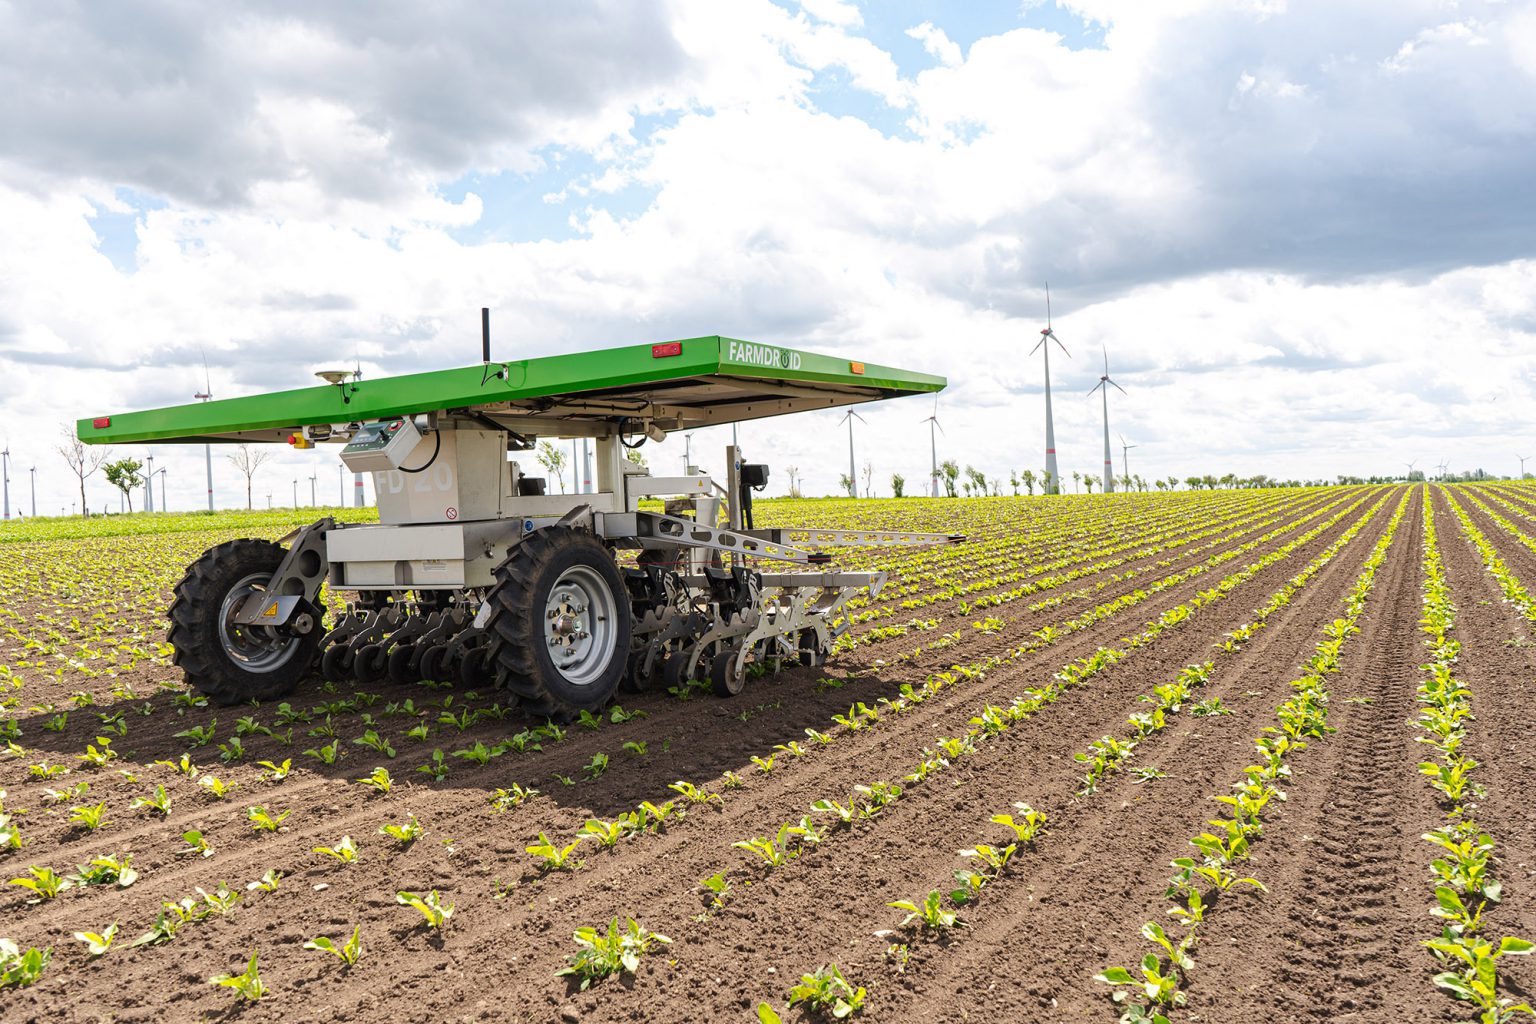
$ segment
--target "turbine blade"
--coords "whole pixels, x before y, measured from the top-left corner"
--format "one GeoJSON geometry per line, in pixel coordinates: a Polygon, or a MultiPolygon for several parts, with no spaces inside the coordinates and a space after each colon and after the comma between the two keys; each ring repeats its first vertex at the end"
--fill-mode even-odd
{"type": "Polygon", "coordinates": [[[1129,394],[1117,383],[1111,380],[1107,383],[1111,384],[1119,390],[1124,394],[1129,394]]]}
{"type": "Polygon", "coordinates": [[[1048,318],[1048,331],[1051,325],[1051,310],[1049,286],[1048,281],[1045,283],[1048,318]]]}

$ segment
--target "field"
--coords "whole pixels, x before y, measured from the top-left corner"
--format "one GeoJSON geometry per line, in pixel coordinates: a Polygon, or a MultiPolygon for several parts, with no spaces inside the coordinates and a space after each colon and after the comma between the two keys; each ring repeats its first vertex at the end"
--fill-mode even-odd
{"type": "Polygon", "coordinates": [[[1501,484],[1215,491],[1047,498],[759,503],[760,522],[965,531],[968,544],[934,549],[856,549],[839,564],[893,570],[877,600],[860,599],[830,664],[756,678],[732,701],[697,692],[625,694],[620,709],[561,728],[525,718],[498,693],[424,684],[354,690],[313,681],[283,705],[210,708],[183,688],[164,641],[163,609],[184,566],[208,546],[234,536],[282,536],[293,514],[27,524],[42,533],[0,544],[0,691],[4,696],[0,878],[30,880],[0,891],[0,935],[17,944],[0,992],[0,1020],[21,1021],[731,1021],[832,1019],[840,997],[856,1021],[1112,1021],[1144,1004],[1178,1022],[1463,1020],[1536,990],[1536,882],[1536,487],[1501,484]],[[577,930],[635,921],[656,939],[585,990],[568,974],[577,930]],[[252,1002],[210,978],[244,973],[254,957],[266,994],[252,1002]],[[355,931],[362,949],[354,965],[341,956],[355,931]],[[430,901],[453,910],[438,928],[430,901]]]}

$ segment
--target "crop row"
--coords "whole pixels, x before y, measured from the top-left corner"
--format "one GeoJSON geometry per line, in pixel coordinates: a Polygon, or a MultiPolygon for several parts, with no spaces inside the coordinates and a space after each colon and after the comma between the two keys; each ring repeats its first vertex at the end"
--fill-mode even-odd
{"type": "Polygon", "coordinates": [[[1442,968],[1434,984],[1473,1006],[1485,1021],[1499,1022],[1532,1008],[1499,995],[1497,961],[1504,956],[1531,954],[1536,943],[1507,935],[1496,943],[1483,935],[1483,914],[1501,898],[1502,886],[1490,871],[1495,852],[1494,840],[1470,815],[1485,792],[1472,776],[1479,763],[1462,749],[1473,712],[1473,691],[1455,675],[1460,642],[1452,637],[1456,614],[1435,531],[1433,509],[1427,501],[1424,513],[1422,630],[1428,635],[1429,661],[1422,666],[1424,676],[1416,689],[1420,711],[1416,724],[1424,735],[1415,738],[1436,750],[1439,759],[1418,765],[1439,795],[1446,815],[1445,823],[1422,837],[1437,848],[1431,867],[1436,905],[1430,913],[1445,922],[1439,937],[1424,943],[1442,968]]]}

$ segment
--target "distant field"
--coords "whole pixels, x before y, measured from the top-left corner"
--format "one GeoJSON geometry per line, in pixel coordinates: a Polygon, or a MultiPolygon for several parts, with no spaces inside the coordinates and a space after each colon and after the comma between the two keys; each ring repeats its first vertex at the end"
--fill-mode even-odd
{"type": "MultiPolygon", "coordinates": [[[[786,1002],[801,976],[834,963],[863,1001],[855,1020],[1116,1021],[1115,989],[1146,1003],[1141,964],[1147,955],[1174,1021],[1465,1019],[1432,977],[1447,970],[1422,944],[1454,924],[1452,904],[1485,911],[1457,937],[1536,936],[1536,742],[1536,486],[1500,484],[1248,490],[1044,498],[758,501],[758,524],[965,532],[962,546],[848,550],[838,565],[891,570],[883,592],[856,600],[829,666],[763,675],[730,701],[696,691],[623,694],[622,708],[563,727],[525,717],[500,690],[441,683],[307,684],[286,703],[215,709],[185,690],[165,639],[164,611],[184,567],[209,546],[239,535],[275,538],[323,514],[354,521],[373,510],[311,509],[32,521],[0,527],[1,871],[23,881],[0,892],[0,937],[52,955],[36,981],[0,988],[0,1018],[8,1022],[205,1020],[754,1021],[764,1001],[790,1021],[831,1018],[786,1002]],[[572,933],[618,918],[670,938],[639,957],[637,971],[580,989],[557,973],[577,950],[572,933]],[[255,953],[267,996],[231,1015],[233,993],[209,978],[242,972],[255,953]],[[454,912],[440,931],[396,895],[433,893],[454,912]],[[322,936],[341,946],[357,928],[363,954],[354,967],[304,943],[322,936]],[[75,936],[117,925],[115,942],[97,958],[75,936]],[[34,889],[48,873],[85,876],[48,899],[34,889]],[[138,873],[127,885],[103,861],[138,873]]],[[[1499,959],[1500,990],[1536,992],[1536,957],[1499,959]]]]}

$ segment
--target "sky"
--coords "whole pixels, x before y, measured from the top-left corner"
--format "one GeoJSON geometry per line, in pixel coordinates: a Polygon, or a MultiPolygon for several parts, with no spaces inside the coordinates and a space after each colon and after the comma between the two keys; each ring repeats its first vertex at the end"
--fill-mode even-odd
{"type": "MultiPolygon", "coordinates": [[[[937,401],[915,397],[867,406],[852,441],[880,496],[899,472],[912,493],[928,484],[930,413],[938,412],[938,454],[996,477],[1044,465],[1044,368],[1035,347],[1049,297],[1059,350],[1050,365],[1062,473],[1099,471],[1103,407],[1089,392],[1109,361],[1114,462],[1148,478],[1229,473],[1308,479],[1449,465],[1512,475],[1536,447],[1531,418],[1536,336],[1536,3],[1445,0],[1058,0],[867,0],[603,0],[322,5],[281,2],[82,4],[0,0],[0,440],[11,450],[11,504],[28,510],[32,477],[44,515],[79,501],[56,443],[77,417],[183,403],[207,385],[220,399],[310,384],[314,370],[359,365],[367,378],[478,362],[480,306],[492,307],[495,355],[512,359],[719,333],[943,375],[950,383],[937,401]]],[[[832,493],[848,464],[848,434],[830,411],[743,425],[745,454],[774,468],[769,493],[782,493],[793,465],[807,494],[832,493]]],[[[256,478],[256,504],[332,499],[341,491],[335,449],[280,453],[256,478]]],[[[156,446],[172,510],[205,503],[202,447],[156,446]]],[[[729,428],[695,431],[693,461],[719,472],[729,428]]],[[[217,503],[244,504],[243,477],[215,452],[217,503]]],[[[646,448],[654,468],[682,467],[683,439],[646,448]]],[[[88,504],[116,509],[119,499],[99,473],[89,481],[88,504]]]]}

